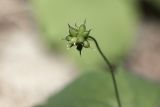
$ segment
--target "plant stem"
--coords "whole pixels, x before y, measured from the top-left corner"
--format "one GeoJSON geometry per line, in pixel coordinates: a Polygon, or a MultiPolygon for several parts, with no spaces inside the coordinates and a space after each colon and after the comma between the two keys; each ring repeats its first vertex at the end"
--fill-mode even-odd
{"type": "Polygon", "coordinates": [[[110,70],[111,74],[114,87],[116,98],[117,99],[118,107],[121,107],[121,101],[120,100],[119,93],[116,80],[114,72],[114,67],[113,69],[112,65],[108,59],[104,54],[101,49],[97,41],[94,37],[90,36],[88,37],[93,40],[99,52],[104,60],[108,66],[110,70]]]}

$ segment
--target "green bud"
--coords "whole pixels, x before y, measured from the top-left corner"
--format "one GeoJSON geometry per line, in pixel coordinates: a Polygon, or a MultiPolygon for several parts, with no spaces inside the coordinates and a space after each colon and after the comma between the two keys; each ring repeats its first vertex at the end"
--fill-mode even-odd
{"type": "Polygon", "coordinates": [[[65,40],[68,41],[68,47],[69,47],[72,48],[70,47],[76,46],[76,48],[80,53],[81,54],[83,48],[89,48],[90,46],[90,44],[88,40],[89,35],[91,30],[86,30],[86,24],[85,26],[86,21],[84,21],[84,23],[79,26],[75,25],[75,28],[69,25],[68,24],[69,28],[69,35],[65,37],[65,40]]]}

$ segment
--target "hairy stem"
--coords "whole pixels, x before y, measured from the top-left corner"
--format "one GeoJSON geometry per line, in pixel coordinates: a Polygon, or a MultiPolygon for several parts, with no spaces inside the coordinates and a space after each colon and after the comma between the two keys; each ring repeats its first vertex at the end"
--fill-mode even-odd
{"type": "Polygon", "coordinates": [[[113,69],[112,65],[108,59],[104,54],[101,49],[97,41],[94,37],[90,36],[88,37],[93,40],[99,52],[108,66],[109,67],[112,78],[113,83],[115,92],[118,105],[118,107],[121,107],[121,103],[119,95],[119,93],[116,80],[114,72],[114,67],[113,69]]]}

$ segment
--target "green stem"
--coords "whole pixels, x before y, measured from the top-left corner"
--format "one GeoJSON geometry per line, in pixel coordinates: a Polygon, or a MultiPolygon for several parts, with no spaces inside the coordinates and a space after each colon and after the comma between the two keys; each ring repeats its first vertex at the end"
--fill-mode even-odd
{"type": "Polygon", "coordinates": [[[119,93],[116,80],[114,72],[114,68],[113,68],[111,63],[110,62],[104,54],[101,49],[97,41],[94,37],[90,36],[88,37],[93,40],[99,52],[108,66],[110,70],[111,74],[114,87],[115,92],[118,105],[118,107],[121,107],[121,103],[119,95],[119,93]]]}

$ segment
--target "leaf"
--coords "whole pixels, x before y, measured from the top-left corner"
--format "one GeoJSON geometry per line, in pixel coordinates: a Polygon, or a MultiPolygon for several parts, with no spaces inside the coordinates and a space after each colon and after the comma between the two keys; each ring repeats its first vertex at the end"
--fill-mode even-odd
{"type": "MultiPolygon", "coordinates": [[[[113,87],[110,74],[109,73],[101,72],[91,72],[85,74],[81,76],[71,84],[58,94],[56,96],[52,96],[45,105],[39,107],[117,107],[117,104],[113,87]]],[[[152,83],[148,81],[138,77],[132,74],[125,72],[121,72],[117,73],[116,78],[117,76],[118,87],[120,92],[120,96],[122,103],[122,107],[159,107],[160,105],[160,84],[158,84],[152,83]]]]}

